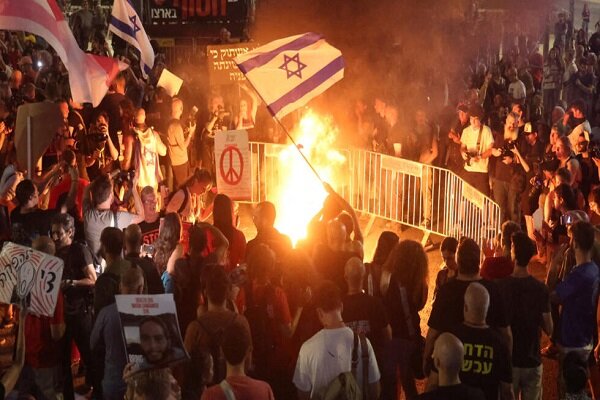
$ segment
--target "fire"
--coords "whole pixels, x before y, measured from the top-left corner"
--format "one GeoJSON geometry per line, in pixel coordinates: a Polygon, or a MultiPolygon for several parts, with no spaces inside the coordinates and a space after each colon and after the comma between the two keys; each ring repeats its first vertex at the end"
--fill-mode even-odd
{"type": "MultiPolygon", "coordinates": [[[[277,207],[277,215],[276,228],[290,237],[294,245],[300,240],[306,237],[308,224],[314,215],[321,209],[327,194],[321,183],[293,145],[288,145],[279,155],[280,180],[273,200],[277,207]]],[[[346,157],[338,151],[333,148],[340,132],[335,126],[331,117],[322,117],[310,110],[302,118],[296,129],[291,133],[303,153],[319,174],[322,180],[331,184],[336,191],[336,178],[341,173],[340,168],[346,161],[346,157]]]]}

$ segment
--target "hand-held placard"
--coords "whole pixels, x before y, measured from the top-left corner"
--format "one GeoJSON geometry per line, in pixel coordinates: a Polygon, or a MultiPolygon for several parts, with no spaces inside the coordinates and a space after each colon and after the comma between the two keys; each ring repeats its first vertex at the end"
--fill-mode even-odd
{"type": "Polygon", "coordinates": [[[0,303],[25,305],[32,314],[43,316],[53,316],[55,308],[64,265],[62,260],[27,247],[7,242],[0,253],[0,303]]]}

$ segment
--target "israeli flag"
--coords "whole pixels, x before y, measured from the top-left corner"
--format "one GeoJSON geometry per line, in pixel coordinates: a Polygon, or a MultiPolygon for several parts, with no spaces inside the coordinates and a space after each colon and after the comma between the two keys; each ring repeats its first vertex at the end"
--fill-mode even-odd
{"type": "Polygon", "coordinates": [[[274,117],[280,118],[302,106],[343,78],[344,72],[344,61],[340,51],[326,42],[321,35],[314,33],[303,34],[277,40],[239,56],[234,59],[239,68],[265,102],[269,110],[274,117]]]}
{"type": "Polygon", "coordinates": [[[149,39],[142,25],[142,21],[137,14],[133,6],[129,0],[115,0],[112,10],[111,20],[109,26],[109,31],[116,35],[136,48],[140,51],[140,66],[145,79],[154,65],[154,61],[155,55],[149,39]]]}

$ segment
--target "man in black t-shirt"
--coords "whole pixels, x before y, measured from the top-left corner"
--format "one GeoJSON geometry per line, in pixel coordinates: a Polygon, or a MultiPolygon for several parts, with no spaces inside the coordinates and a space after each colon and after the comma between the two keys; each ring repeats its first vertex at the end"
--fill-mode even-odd
{"type": "Polygon", "coordinates": [[[459,375],[463,364],[465,350],[462,343],[457,337],[450,333],[443,333],[436,340],[433,353],[433,362],[438,374],[438,386],[433,390],[422,394],[417,398],[429,400],[484,400],[485,398],[481,389],[468,386],[461,382],[459,375]]]}
{"type": "Polygon", "coordinates": [[[125,259],[140,267],[144,274],[144,293],[151,294],[160,294],[164,293],[164,287],[160,278],[157,267],[152,259],[148,257],[141,257],[140,254],[142,235],[139,225],[133,224],[125,229],[124,241],[125,251],[125,259]]]}
{"type": "MultiPolygon", "coordinates": [[[[486,400],[510,400],[514,399],[512,384],[512,378],[511,359],[504,340],[497,331],[491,328],[486,322],[487,311],[490,304],[490,297],[486,288],[478,282],[472,282],[467,287],[464,297],[464,321],[448,331],[462,341],[465,351],[459,379],[468,386],[480,388],[484,393],[486,400]]],[[[428,386],[436,386],[439,379],[438,372],[433,369],[428,386]]]]}
{"type": "Polygon", "coordinates": [[[380,367],[383,355],[382,351],[386,342],[391,339],[392,333],[388,320],[385,309],[380,299],[369,295],[362,291],[363,281],[365,273],[365,267],[362,261],[358,257],[353,257],[346,263],[345,267],[344,276],[348,286],[348,291],[343,300],[343,308],[342,317],[347,326],[356,332],[365,334],[371,343],[376,354],[380,367]]]}
{"type": "Polygon", "coordinates": [[[52,222],[51,235],[56,247],[56,256],[64,261],[63,275],[61,284],[65,298],[65,325],[66,325],[63,356],[63,372],[65,378],[64,395],[65,399],[74,399],[73,382],[71,370],[71,341],[75,341],[86,369],[86,384],[91,386],[93,379],[93,365],[89,339],[92,328],[92,306],[93,287],[96,281],[96,274],[93,264],[92,254],[86,246],[73,241],[74,233],[74,218],[68,214],[58,214],[52,222]]]}
{"type": "Polygon", "coordinates": [[[553,327],[550,309],[549,290],[546,285],[530,275],[527,270],[527,266],[531,258],[536,252],[536,246],[524,232],[517,232],[512,235],[512,257],[515,267],[511,276],[499,282],[500,289],[504,298],[513,337],[512,363],[513,367],[513,386],[516,398],[522,393],[523,398],[535,398],[541,396],[542,384],[542,367],[540,349],[540,327],[547,335],[551,335],[553,327]]]}
{"type": "Polygon", "coordinates": [[[473,239],[465,239],[459,246],[457,252],[458,275],[455,279],[448,282],[441,287],[434,302],[428,323],[429,329],[427,334],[424,355],[424,363],[428,362],[433,350],[433,345],[440,333],[446,332],[463,321],[464,296],[468,286],[473,282],[478,282],[486,288],[490,298],[489,310],[486,321],[489,326],[497,330],[503,338],[506,346],[512,349],[512,337],[503,300],[497,285],[491,281],[484,280],[479,276],[480,248],[473,239]]]}

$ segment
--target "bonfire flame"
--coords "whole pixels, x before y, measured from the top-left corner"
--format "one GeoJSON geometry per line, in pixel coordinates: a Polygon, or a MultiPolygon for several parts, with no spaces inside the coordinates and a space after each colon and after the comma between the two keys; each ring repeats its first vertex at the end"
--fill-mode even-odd
{"type": "MultiPolygon", "coordinates": [[[[277,207],[277,213],[276,228],[290,237],[294,245],[300,240],[306,237],[308,224],[313,216],[321,209],[327,194],[321,183],[294,146],[290,145],[279,153],[280,180],[273,200],[277,207]]],[[[302,118],[297,127],[292,131],[292,135],[303,153],[318,173],[323,181],[329,183],[335,189],[341,171],[340,167],[345,163],[346,157],[341,153],[333,148],[340,131],[334,126],[331,116],[322,117],[309,110],[302,118]]]]}

